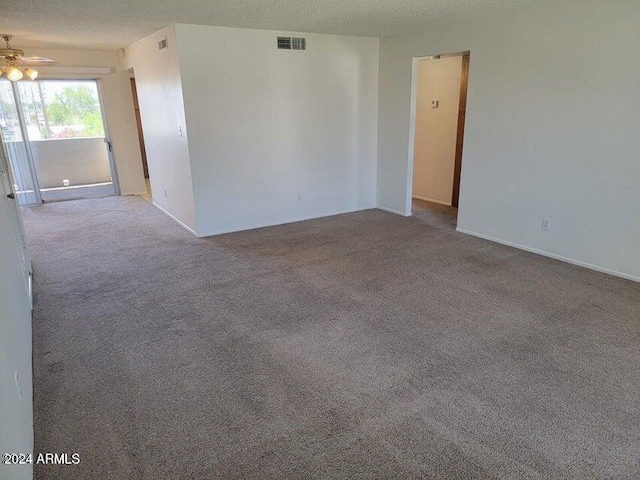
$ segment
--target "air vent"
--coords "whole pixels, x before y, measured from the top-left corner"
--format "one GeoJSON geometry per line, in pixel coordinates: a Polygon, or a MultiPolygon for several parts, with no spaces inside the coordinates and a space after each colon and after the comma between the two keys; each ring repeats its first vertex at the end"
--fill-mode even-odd
{"type": "Polygon", "coordinates": [[[291,41],[293,50],[306,50],[306,39],[301,37],[292,37],[291,41]]]}
{"type": "Polygon", "coordinates": [[[278,37],[277,40],[277,48],[279,49],[283,49],[290,50],[291,48],[291,37],[278,37]]]}
{"type": "Polygon", "coordinates": [[[277,39],[277,48],[284,50],[306,50],[306,38],[302,37],[282,37],[278,36],[277,39]]]}
{"type": "Polygon", "coordinates": [[[167,50],[167,39],[166,37],[164,38],[158,42],[158,49],[159,51],[163,51],[167,50]]]}

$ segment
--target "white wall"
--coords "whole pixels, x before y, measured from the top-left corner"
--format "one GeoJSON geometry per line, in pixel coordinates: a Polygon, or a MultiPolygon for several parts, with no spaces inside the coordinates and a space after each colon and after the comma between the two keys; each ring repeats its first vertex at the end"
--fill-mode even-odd
{"type": "Polygon", "coordinates": [[[153,202],[195,233],[197,228],[188,140],[185,118],[182,85],[175,28],[169,26],[129,46],[125,51],[125,58],[121,68],[134,68],[152,192],[153,202]],[[158,41],[166,37],[168,42],[168,50],[158,51],[158,41]],[[182,137],[178,128],[182,128],[182,137]]]}
{"type": "MultiPolygon", "coordinates": [[[[275,38],[285,32],[223,28],[206,26],[176,25],[197,216],[197,230],[200,235],[209,235],[375,207],[378,59],[378,39],[327,35],[303,34],[307,39],[307,51],[277,51],[275,38]]],[[[143,120],[148,113],[141,104],[143,120]]],[[[139,91],[145,87],[138,83],[139,91]]]]}
{"type": "MultiPolygon", "coordinates": [[[[28,453],[33,452],[32,375],[32,366],[31,362],[32,348],[30,303],[22,267],[22,256],[15,237],[18,219],[10,202],[17,202],[7,198],[10,182],[4,180],[4,169],[0,158],[0,346],[0,454],[5,452],[28,453]]],[[[0,464],[0,478],[8,480],[27,479],[33,478],[31,465],[11,466],[0,464]]]]}
{"type": "Polygon", "coordinates": [[[116,51],[94,50],[84,50],[34,49],[25,51],[25,55],[38,55],[47,57],[56,61],[52,71],[45,66],[37,68],[40,73],[39,78],[99,78],[102,84],[104,105],[112,141],[120,191],[124,195],[145,193],[146,189],[144,178],[130,83],[128,71],[117,71],[120,54],[116,51]],[[83,67],[110,67],[112,73],[81,73],[83,67]]]}
{"type": "Polygon", "coordinates": [[[437,59],[422,59],[418,62],[413,173],[413,197],[450,206],[452,200],[460,93],[460,87],[462,68],[462,56],[437,59]],[[437,109],[432,107],[432,101],[438,101],[437,109]]]}
{"type": "Polygon", "coordinates": [[[471,21],[434,27],[381,39],[379,135],[378,146],[378,206],[409,215],[411,202],[408,193],[408,151],[412,58],[441,53],[471,51],[470,72],[458,228],[464,231],[640,280],[640,134],[640,62],[636,61],[640,44],[640,3],[635,0],[570,0],[498,14],[471,21]],[[540,227],[542,217],[551,218],[551,232],[542,232],[540,227]]]}

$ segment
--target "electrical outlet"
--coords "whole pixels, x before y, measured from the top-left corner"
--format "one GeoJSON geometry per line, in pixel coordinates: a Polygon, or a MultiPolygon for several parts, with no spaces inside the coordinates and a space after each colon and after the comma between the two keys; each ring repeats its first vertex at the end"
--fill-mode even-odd
{"type": "Polygon", "coordinates": [[[67,187],[70,185],[70,180],[68,179],[63,179],[63,184],[66,188],[67,187]]]}
{"type": "Polygon", "coordinates": [[[294,198],[294,202],[298,203],[302,201],[302,195],[301,193],[297,193],[294,198]]]}
{"type": "Polygon", "coordinates": [[[550,219],[548,218],[543,218],[542,221],[541,226],[541,230],[546,231],[550,231],[550,219]]]}

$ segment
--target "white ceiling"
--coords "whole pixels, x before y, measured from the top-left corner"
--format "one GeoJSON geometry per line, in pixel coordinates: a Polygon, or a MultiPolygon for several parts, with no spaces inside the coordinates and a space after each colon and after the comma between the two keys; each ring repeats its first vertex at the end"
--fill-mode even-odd
{"type": "Polygon", "coordinates": [[[0,33],[14,34],[14,47],[81,48],[107,49],[123,47],[171,23],[184,23],[278,30],[370,36],[378,36],[416,28],[422,25],[448,22],[487,14],[493,11],[537,4],[545,0],[172,0],[0,0],[0,33]]]}

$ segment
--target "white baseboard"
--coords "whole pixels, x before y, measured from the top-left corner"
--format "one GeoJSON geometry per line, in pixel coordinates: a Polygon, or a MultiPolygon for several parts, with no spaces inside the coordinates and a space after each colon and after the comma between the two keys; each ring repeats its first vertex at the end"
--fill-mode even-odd
{"type": "Polygon", "coordinates": [[[338,211],[317,215],[297,217],[273,223],[253,224],[235,228],[211,232],[198,235],[197,236],[201,238],[225,234],[270,227],[304,221],[352,213],[373,209],[376,207],[370,206],[366,207],[338,211]]]}
{"type": "Polygon", "coordinates": [[[398,215],[405,217],[409,217],[412,216],[411,213],[407,213],[397,210],[381,206],[378,206],[374,208],[384,211],[398,215]]]}
{"type": "Polygon", "coordinates": [[[487,240],[525,251],[561,261],[603,273],[611,275],[640,283],[640,277],[621,272],[574,259],[518,244],[513,242],[503,240],[487,235],[459,228],[455,231],[462,233],[487,240]]]}
{"type": "Polygon", "coordinates": [[[432,203],[447,206],[452,206],[452,202],[446,202],[425,197],[414,195],[413,194],[412,198],[432,203]]]}
{"type": "Polygon", "coordinates": [[[168,216],[185,229],[194,235],[194,236],[199,237],[199,235],[191,228],[185,224],[173,215],[164,209],[154,202],[151,203],[166,215],[168,216]]]}

